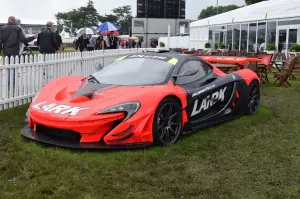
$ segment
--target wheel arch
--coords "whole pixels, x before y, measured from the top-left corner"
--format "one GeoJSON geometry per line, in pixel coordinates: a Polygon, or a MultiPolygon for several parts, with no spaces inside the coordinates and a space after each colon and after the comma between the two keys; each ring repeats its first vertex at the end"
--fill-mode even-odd
{"type": "Polygon", "coordinates": [[[183,129],[185,125],[188,121],[188,118],[186,110],[186,107],[184,107],[184,102],[182,102],[182,99],[181,99],[177,96],[173,94],[170,94],[166,96],[160,101],[162,101],[167,98],[172,98],[176,100],[181,106],[182,110],[182,127],[183,129]]]}

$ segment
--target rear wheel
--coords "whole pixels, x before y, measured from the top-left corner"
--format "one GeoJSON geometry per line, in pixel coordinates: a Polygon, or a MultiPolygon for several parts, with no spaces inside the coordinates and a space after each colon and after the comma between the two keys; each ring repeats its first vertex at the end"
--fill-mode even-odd
{"type": "Polygon", "coordinates": [[[243,109],[244,107],[244,113],[249,115],[253,115],[257,113],[259,109],[260,103],[260,94],[259,83],[255,80],[253,80],[250,84],[249,86],[247,98],[247,103],[245,103],[243,109]]]}
{"type": "Polygon", "coordinates": [[[153,134],[154,142],[159,145],[165,145],[174,144],[178,139],[181,133],[182,127],[182,111],[180,103],[175,99],[170,97],[163,100],[159,105],[156,110],[154,119],[153,124],[153,134]]]}

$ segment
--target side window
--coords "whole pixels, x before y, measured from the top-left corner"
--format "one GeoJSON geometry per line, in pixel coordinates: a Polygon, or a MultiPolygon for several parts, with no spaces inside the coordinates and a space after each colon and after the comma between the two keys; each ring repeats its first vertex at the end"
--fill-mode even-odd
{"type": "Polygon", "coordinates": [[[178,78],[176,82],[178,84],[186,84],[194,82],[206,76],[210,71],[211,70],[209,66],[206,65],[200,61],[189,61],[185,63],[184,64],[181,68],[178,74],[182,74],[185,71],[195,70],[199,70],[200,71],[196,74],[191,76],[179,77],[178,78]]]}

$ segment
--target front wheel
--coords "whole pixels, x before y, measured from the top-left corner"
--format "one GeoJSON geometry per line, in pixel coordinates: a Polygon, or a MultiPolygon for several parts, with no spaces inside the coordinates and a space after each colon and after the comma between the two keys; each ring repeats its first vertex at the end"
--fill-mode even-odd
{"type": "Polygon", "coordinates": [[[153,122],[153,136],[155,144],[162,145],[167,145],[174,144],[178,139],[181,133],[182,127],[182,109],[180,104],[176,99],[172,98],[165,98],[159,105],[156,110],[155,115],[153,122]]]}
{"type": "Polygon", "coordinates": [[[247,102],[246,104],[245,102],[243,109],[244,109],[244,113],[249,115],[253,115],[257,113],[259,109],[260,103],[260,94],[259,83],[255,80],[253,80],[250,84],[248,89],[247,102]]]}

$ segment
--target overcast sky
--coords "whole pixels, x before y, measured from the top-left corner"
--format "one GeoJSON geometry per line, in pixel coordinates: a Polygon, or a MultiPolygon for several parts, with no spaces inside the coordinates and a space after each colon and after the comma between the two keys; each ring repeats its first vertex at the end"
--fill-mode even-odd
{"type": "MultiPolygon", "coordinates": [[[[22,22],[28,21],[45,22],[49,20],[55,20],[54,14],[58,12],[64,12],[85,5],[88,0],[1,0],[0,22],[6,22],[7,18],[12,15],[20,18],[22,22]]],[[[116,7],[124,5],[132,5],[133,16],[137,15],[136,14],[136,0],[94,0],[95,6],[99,13],[102,15],[111,13],[111,10],[116,7]]],[[[196,19],[202,9],[210,5],[216,5],[216,0],[186,0],[186,19],[196,19]]],[[[224,5],[233,4],[242,5],[244,4],[244,0],[219,0],[219,5],[224,5]]]]}

